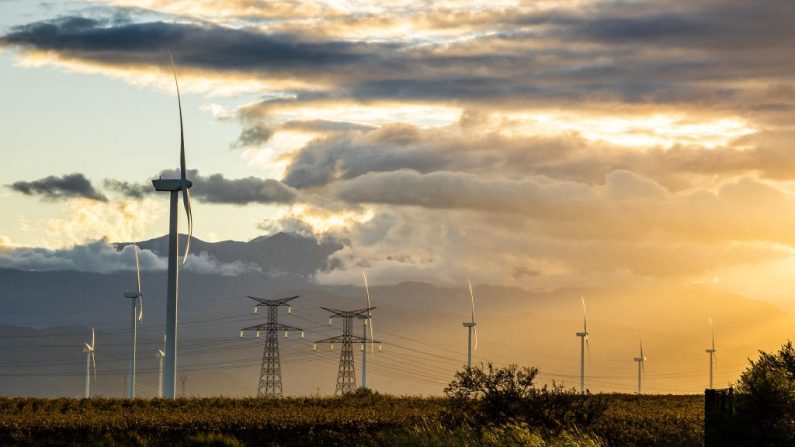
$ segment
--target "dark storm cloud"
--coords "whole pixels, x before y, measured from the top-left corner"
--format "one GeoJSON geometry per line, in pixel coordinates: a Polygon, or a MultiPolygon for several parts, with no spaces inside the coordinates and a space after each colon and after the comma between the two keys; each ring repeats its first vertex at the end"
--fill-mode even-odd
{"type": "Polygon", "coordinates": [[[107,198],[95,189],[89,180],[82,173],[74,173],[58,177],[54,176],[50,176],[34,181],[19,181],[7,186],[13,190],[31,196],[36,196],[48,201],[54,201],[75,198],[84,198],[97,201],[106,202],[107,198]]]}
{"type": "MultiPolygon", "coordinates": [[[[187,177],[192,180],[191,197],[207,203],[242,205],[253,203],[269,204],[274,203],[291,203],[296,200],[297,192],[290,187],[275,179],[266,179],[255,177],[248,177],[237,179],[227,179],[221,174],[203,176],[196,170],[189,170],[187,177]]],[[[141,198],[145,195],[155,193],[151,184],[136,184],[114,180],[105,180],[105,186],[129,198],[141,198]]],[[[179,172],[170,170],[160,173],[163,178],[179,178],[179,172]]]]}
{"type": "Polygon", "coordinates": [[[80,17],[67,17],[54,20],[38,22],[13,28],[11,32],[0,38],[0,43],[44,50],[54,50],[68,56],[91,61],[113,64],[152,64],[163,65],[164,56],[169,49],[173,51],[180,65],[219,71],[235,70],[242,71],[264,70],[272,72],[313,69],[336,66],[348,66],[372,57],[384,45],[346,42],[310,42],[291,35],[268,35],[246,29],[232,29],[210,24],[153,22],[145,23],[125,23],[114,26],[99,20],[80,17]]]}
{"type": "MultiPolygon", "coordinates": [[[[69,17],[19,26],[0,39],[2,45],[58,52],[61,56],[110,65],[137,66],[164,66],[166,49],[173,49],[180,66],[216,72],[236,72],[258,77],[290,79],[316,85],[315,91],[292,91],[296,103],[339,99],[467,102],[474,103],[551,104],[613,101],[642,103],[736,104],[743,101],[730,88],[712,83],[771,77],[789,81],[795,69],[795,62],[788,56],[795,37],[789,30],[795,11],[795,4],[771,0],[748,2],[664,2],[651,7],[645,4],[605,3],[579,11],[564,10],[540,13],[515,10],[424,18],[425,23],[436,23],[442,29],[456,24],[491,31],[462,41],[416,45],[409,41],[364,42],[311,34],[300,25],[280,27],[280,33],[265,33],[254,28],[231,28],[206,23],[172,22],[125,23],[78,17],[69,17]]],[[[268,139],[267,128],[251,127],[242,133],[238,145],[255,144],[268,139]]],[[[269,101],[262,106],[272,107],[280,103],[269,101]]],[[[746,105],[760,111],[759,104],[746,105]]]]}

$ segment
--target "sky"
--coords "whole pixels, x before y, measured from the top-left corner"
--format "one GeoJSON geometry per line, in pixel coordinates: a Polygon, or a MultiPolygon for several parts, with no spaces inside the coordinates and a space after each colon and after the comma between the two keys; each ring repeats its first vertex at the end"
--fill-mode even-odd
{"type": "Polygon", "coordinates": [[[474,282],[550,291],[564,287],[643,290],[694,286],[733,292],[795,311],[791,301],[795,211],[795,152],[791,148],[795,110],[795,64],[791,55],[795,4],[778,0],[630,1],[575,0],[470,2],[189,0],[125,0],[42,2],[0,0],[0,146],[5,162],[0,169],[0,246],[10,254],[24,246],[66,251],[102,239],[127,242],[165,234],[167,198],[152,191],[150,180],[178,167],[178,115],[168,52],[173,52],[182,93],[188,165],[193,182],[195,236],[206,241],[245,240],[283,230],[345,240],[337,269],[316,275],[320,284],[356,283],[363,268],[375,284],[413,280],[461,285],[468,275],[474,282]]]}

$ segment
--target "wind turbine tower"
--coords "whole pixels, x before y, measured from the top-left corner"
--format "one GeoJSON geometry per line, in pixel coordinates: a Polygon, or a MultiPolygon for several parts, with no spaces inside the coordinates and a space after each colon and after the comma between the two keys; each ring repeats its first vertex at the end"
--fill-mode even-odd
{"type": "Polygon", "coordinates": [[[713,389],[713,367],[716,362],[716,352],[715,343],[714,330],[711,319],[710,317],[709,322],[711,332],[712,340],[711,348],[706,349],[705,351],[709,356],[709,389],[713,389]]]}
{"type": "Polygon", "coordinates": [[[332,337],[317,341],[313,346],[313,350],[317,350],[317,344],[320,343],[330,344],[332,350],[335,343],[341,343],[342,345],[336,386],[335,391],[335,395],[341,395],[354,392],[356,389],[356,381],[353,352],[353,343],[361,343],[363,351],[366,344],[379,343],[378,341],[353,335],[353,319],[367,319],[371,314],[373,307],[348,311],[321,307],[332,314],[329,318],[329,325],[335,317],[343,319],[343,335],[332,337]]]}
{"type": "Polygon", "coordinates": [[[92,335],[91,344],[84,343],[83,352],[87,354],[86,373],[85,398],[90,398],[91,376],[92,365],[93,367],[94,379],[96,380],[95,348],[95,332],[92,327],[92,335]]]}
{"type": "Polygon", "coordinates": [[[471,320],[467,322],[463,322],[462,325],[468,329],[468,340],[467,363],[467,369],[471,369],[472,364],[473,340],[473,332],[474,334],[474,349],[476,352],[478,341],[475,317],[475,306],[473,288],[469,278],[467,279],[471,301],[471,320]]]}
{"type": "Polygon", "coordinates": [[[124,297],[131,300],[131,355],[129,367],[128,388],[128,398],[135,398],[136,364],[137,338],[137,330],[138,324],[142,319],[143,312],[142,307],[142,293],[141,282],[140,265],[137,245],[132,245],[134,251],[135,257],[137,277],[137,291],[129,292],[124,292],[124,297]]]}
{"type": "Polygon", "coordinates": [[[248,296],[257,303],[254,307],[254,313],[258,313],[258,308],[262,306],[267,307],[267,323],[248,327],[241,329],[240,336],[243,337],[245,331],[256,331],[256,337],[260,338],[260,331],[266,331],[266,342],[263,355],[257,395],[259,397],[282,397],[282,387],[278,333],[283,331],[286,338],[290,331],[300,331],[303,339],[303,329],[278,323],[278,307],[286,306],[291,314],[291,307],[288,303],[299,296],[271,300],[248,296]]]}
{"type": "MultiPolygon", "coordinates": [[[[374,336],[372,322],[372,312],[368,312],[367,318],[362,318],[363,326],[363,334],[362,336],[366,341],[368,337],[368,328],[369,326],[370,340],[374,339],[374,336]]],[[[365,344],[362,348],[362,388],[367,388],[367,350],[365,344]]],[[[362,271],[367,300],[367,305],[368,309],[371,309],[371,297],[367,277],[364,271],[362,271]]],[[[375,346],[371,343],[370,345],[372,353],[375,346]]]]}
{"type": "Polygon", "coordinates": [[[640,345],[640,353],[639,357],[635,357],[634,361],[638,363],[637,389],[637,394],[642,394],[642,375],[645,375],[645,362],[647,359],[644,355],[643,351],[642,342],[641,340],[640,345]]]}
{"type": "Polygon", "coordinates": [[[180,127],[180,179],[157,179],[152,181],[155,191],[165,191],[170,193],[170,212],[168,272],[166,302],[166,334],[164,383],[163,396],[172,399],[176,397],[177,358],[178,304],[179,274],[178,205],[180,192],[182,192],[183,202],[187,217],[188,235],[182,264],[187,260],[192,236],[193,221],[190,200],[189,188],[193,185],[186,177],[185,147],[180,95],[175,66],[172,57],[171,61],[177,93],[180,127]]]}
{"type": "Polygon", "coordinates": [[[587,312],[584,300],[581,296],[581,300],[583,309],[583,330],[575,335],[580,338],[581,343],[580,362],[580,393],[585,394],[585,357],[586,347],[588,351],[590,360],[590,355],[589,334],[587,328],[587,312]]]}

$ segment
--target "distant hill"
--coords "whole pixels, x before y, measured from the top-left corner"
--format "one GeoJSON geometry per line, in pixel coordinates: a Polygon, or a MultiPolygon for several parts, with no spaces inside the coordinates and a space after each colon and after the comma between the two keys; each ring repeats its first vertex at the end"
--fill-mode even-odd
{"type": "MultiPolygon", "coordinates": [[[[312,237],[306,237],[291,233],[280,232],[270,236],[261,236],[246,242],[229,240],[217,242],[206,242],[194,237],[191,240],[191,252],[197,255],[204,253],[220,263],[232,263],[237,262],[255,266],[262,272],[269,276],[285,275],[302,276],[311,276],[317,271],[329,268],[329,256],[343,247],[341,243],[333,241],[319,241],[312,237]]],[[[159,256],[164,257],[168,256],[168,235],[138,243],[139,247],[150,250],[159,256]]],[[[180,247],[184,247],[188,236],[180,233],[180,247]]],[[[113,244],[119,249],[129,242],[113,244]]]]}

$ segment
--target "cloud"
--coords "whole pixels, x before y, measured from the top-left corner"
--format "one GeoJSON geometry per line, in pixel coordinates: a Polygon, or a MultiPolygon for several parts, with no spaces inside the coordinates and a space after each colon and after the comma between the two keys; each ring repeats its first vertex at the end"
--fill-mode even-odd
{"type": "Polygon", "coordinates": [[[152,192],[152,188],[142,184],[138,184],[112,179],[105,179],[103,182],[104,187],[112,191],[120,194],[126,197],[138,199],[141,199],[152,192]]]}
{"type": "MultiPolygon", "coordinates": [[[[0,249],[0,268],[7,268],[23,270],[50,271],[80,271],[100,273],[111,273],[119,271],[135,270],[135,261],[131,246],[126,246],[118,251],[106,238],[96,241],[61,249],[50,250],[42,248],[26,248],[0,249]]],[[[167,262],[148,250],[142,250],[139,255],[142,270],[164,270],[167,262]]]]}
{"type": "Polygon", "coordinates": [[[89,180],[82,173],[74,173],[58,177],[54,176],[50,176],[34,181],[19,181],[7,186],[13,190],[31,196],[37,196],[47,201],[56,201],[74,198],[82,198],[102,202],[106,202],[107,198],[95,189],[89,180]]]}
{"type": "MultiPolygon", "coordinates": [[[[253,203],[269,204],[274,203],[293,203],[297,197],[297,191],[275,179],[264,179],[256,177],[248,177],[237,179],[227,179],[222,174],[202,175],[196,170],[189,170],[188,175],[194,185],[191,189],[191,198],[207,203],[242,205],[253,203]]],[[[138,199],[155,192],[151,186],[144,184],[137,184],[114,180],[105,180],[106,187],[127,197],[138,199]]],[[[179,173],[175,170],[165,170],[160,175],[165,178],[179,178],[179,173]]]]}
{"type": "Polygon", "coordinates": [[[249,177],[237,179],[227,179],[221,174],[215,174],[205,177],[198,174],[192,178],[195,186],[191,190],[192,196],[207,203],[221,203],[241,205],[252,203],[291,203],[296,200],[297,192],[276,179],[265,179],[254,177],[249,177]]]}
{"type": "Polygon", "coordinates": [[[273,134],[273,130],[262,124],[256,124],[246,128],[244,128],[234,145],[236,148],[254,147],[259,146],[267,142],[273,134]]]}

